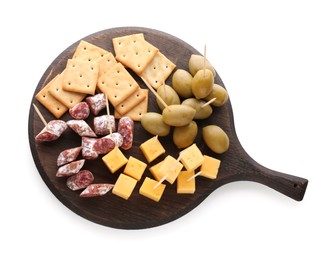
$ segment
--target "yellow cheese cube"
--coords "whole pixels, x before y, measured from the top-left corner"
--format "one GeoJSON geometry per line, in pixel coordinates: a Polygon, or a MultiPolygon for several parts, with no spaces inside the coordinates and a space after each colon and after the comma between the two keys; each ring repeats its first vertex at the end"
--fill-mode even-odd
{"type": "Polygon", "coordinates": [[[166,186],[165,184],[161,184],[156,188],[154,190],[155,185],[159,182],[148,177],[146,177],[141,187],[140,188],[139,193],[144,196],[149,198],[157,202],[160,200],[166,186]]]}
{"type": "Polygon", "coordinates": [[[136,185],[137,181],[137,180],[131,177],[121,173],[115,184],[112,190],[112,193],[127,200],[130,196],[132,192],[136,185]]]}
{"type": "Polygon", "coordinates": [[[195,191],[195,178],[192,178],[192,179],[188,181],[188,179],[194,176],[194,171],[189,172],[187,171],[181,171],[178,176],[177,181],[177,193],[182,194],[193,194],[195,191]]]}
{"type": "Polygon", "coordinates": [[[115,148],[103,157],[102,156],[102,160],[112,173],[116,172],[119,169],[124,165],[126,164],[128,160],[127,159],[123,154],[118,147],[115,147],[115,148]]]}
{"type": "Polygon", "coordinates": [[[182,170],[183,166],[181,163],[174,158],[172,156],[168,155],[158,169],[157,173],[161,180],[164,176],[167,176],[166,179],[169,183],[173,184],[181,170],[182,170]]]}
{"type": "Polygon", "coordinates": [[[162,161],[158,163],[149,168],[149,170],[155,179],[155,180],[159,181],[161,178],[161,177],[158,171],[159,167],[162,165],[163,161],[162,161]]]}
{"type": "Polygon", "coordinates": [[[124,170],[124,173],[134,178],[138,181],[140,180],[147,166],[147,164],[131,156],[130,156],[126,166],[124,170]]]}
{"type": "Polygon", "coordinates": [[[218,172],[218,171],[220,164],[221,161],[215,158],[205,155],[204,156],[204,161],[200,169],[201,173],[200,176],[201,176],[212,179],[216,179],[218,172]]]}
{"type": "Polygon", "coordinates": [[[151,162],[161,155],[165,153],[165,150],[156,136],[153,136],[155,137],[149,139],[140,145],[139,147],[143,153],[148,162],[151,162]]]}
{"type": "Polygon", "coordinates": [[[198,145],[194,144],[192,145],[180,152],[181,160],[181,161],[187,170],[188,171],[193,171],[197,168],[203,163],[204,159],[204,158],[201,152],[197,146],[198,145]]]}

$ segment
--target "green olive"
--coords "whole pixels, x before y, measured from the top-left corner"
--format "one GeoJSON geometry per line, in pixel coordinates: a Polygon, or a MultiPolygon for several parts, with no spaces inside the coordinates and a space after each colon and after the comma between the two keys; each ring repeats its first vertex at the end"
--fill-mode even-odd
{"type": "Polygon", "coordinates": [[[187,105],[195,109],[196,111],[194,118],[195,119],[205,119],[209,117],[212,114],[213,110],[211,106],[209,104],[202,107],[206,102],[202,100],[199,100],[195,98],[188,98],[190,99],[185,99],[182,103],[182,105],[187,105]]]}
{"type": "Polygon", "coordinates": [[[228,94],[226,90],[226,89],[221,86],[217,84],[215,84],[213,85],[213,89],[211,92],[208,96],[204,98],[207,102],[208,101],[214,98],[217,98],[210,104],[213,106],[219,107],[223,105],[227,102],[228,98],[228,94]]]}
{"type": "Polygon", "coordinates": [[[203,134],[203,138],[207,146],[214,152],[219,154],[223,153],[228,150],[229,146],[229,139],[226,133],[219,127],[215,125],[208,125],[202,129],[203,134]]]}
{"type": "MultiPolygon", "coordinates": [[[[180,104],[180,99],[177,93],[173,88],[168,85],[164,84],[165,85],[161,85],[157,90],[157,94],[164,100],[167,105],[180,104]]],[[[164,106],[160,100],[156,99],[158,105],[161,110],[165,109],[164,108],[164,106]]]]}
{"type": "Polygon", "coordinates": [[[163,120],[167,125],[174,126],[184,126],[189,124],[193,119],[196,112],[196,110],[191,107],[184,105],[179,104],[181,105],[171,105],[165,108],[164,109],[162,114],[163,118],[163,120]]]}
{"type": "MultiPolygon", "coordinates": [[[[197,72],[199,70],[203,69],[204,67],[204,57],[200,55],[192,54],[189,60],[189,65],[188,63],[190,73],[194,76],[197,72]]],[[[207,69],[211,70],[212,73],[215,78],[216,72],[214,68],[206,59],[206,65],[205,65],[207,69]]]]}
{"type": "Polygon", "coordinates": [[[192,91],[194,95],[197,99],[201,99],[206,97],[209,95],[213,88],[214,83],[214,79],[213,74],[210,70],[206,69],[204,70],[199,70],[195,75],[193,78],[192,83],[192,91]]]}
{"type": "Polygon", "coordinates": [[[191,121],[188,125],[179,127],[175,127],[173,133],[173,141],[178,148],[185,148],[191,145],[194,141],[197,135],[198,131],[198,127],[195,121],[191,121]]]}
{"type": "Polygon", "coordinates": [[[163,117],[161,114],[153,112],[148,112],[141,116],[141,121],[140,121],[143,128],[150,133],[154,135],[162,136],[166,136],[169,134],[170,130],[170,126],[164,123],[163,121],[163,117]]]}
{"type": "Polygon", "coordinates": [[[182,69],[178,69],[173,75],[172,80],[172,86],[174,90],[178,93],[178,95],[184,98],[188,98],[192,96],[193,96],[192,91],[192,75],[187,71],[182,69]]]}

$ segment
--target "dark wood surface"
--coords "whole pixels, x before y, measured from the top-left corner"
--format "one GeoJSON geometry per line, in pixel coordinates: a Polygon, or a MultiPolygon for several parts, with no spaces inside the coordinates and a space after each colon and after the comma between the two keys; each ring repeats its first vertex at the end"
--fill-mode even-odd
{"type": "MultiPolygon", "coordinates": [[[[198,205],[217,188],[225,184],[236,181],[254,181],[268,186],[298,201],[303,199],[308,182],[306,179],[278,172],[265,168],[250,158],[241,145],[236,135],[234,124],[230,99],[222,108],[214,108],[213,115],[206,121],[197,121],[199,128],[199,132],[195,142],[203,153],[217,158],[222,161],[217,180],[211,180],[201,177],[196,178],[196,191],[193,195],[176,193],[176,182],[172,185],[168,184],[160,202],[155,202],[139,194],[139,189],[145,177],[151,175],[148,168],[159,160],[157,160],[149,164],[140,182],[138,182],[129,200],[125,200],[109,192],[106,196],[91,198],[79,198],[80,191],[71,191],[66,186],[66,179],[55,176],[57,170],[56,161],[58,154],[65,149],[81,145],[81,138],[69,129],[58,140],[51,143],[36,143],[33,138],[43,129],[43,124],[31,105],[29,117],[29,139],[31,151],[36,165],[40,175],[50,190],[64,205],[77,214],[93,222],[110,227],[122,229],[141,229],[162,225],[181,217],[193,209],[198,205]],[[223,128],[230,138],[230,148],[224,155],[217,155],[210,151],[203,142],[201,131],[202,127],[211,124],[216,124],[223,128]]],[[[113,52],[111,39],[115,37],[140,32],[144,33],[146,40],[156,46],[171,60],[180,68],[187,69],[189,59],[192,53],[199,54],[199,52],[185,42],[175,37],[165,33],[147,28],[131,27],[123,27],[101,31],[83,38],[87,41],[113,52]]],[[[55,119],[34,97],[39,90],[58,73],[64,69],[67,59],[71,57],[79,41],[78,40],[59,55],[46,70],[39,83],[32,98],[32,103],[36,103],[47,121],[55,119]]],[[[114,183],[122,170],[112,175],[100,159],[93,161],[87,160],[83,168],[91,170],[94,174],[96,183],[104,182],[114,183]]],[[[142,129],[140,122],[135,122],[135,128],[134,143],[132,149],[124,152],[127,158],[131,155],[146,162],[144,157],[139,148],[140,144],[152,136],[142,129]]],[[[177,158],[179,151],[173,143],[171,136],[159,138],[166,149],[167,153],[177,158]]],[[[149,101],[149,111],[159,111],[154,96],[150,92],[149,101]]],[[[225,87],[218,74],[214,81],[225,87]]],[[[67,112],[61,119],[66,121],[71,119],[67,112]]],[[[133,74],[143,89],[147,87],[133,74]]],[[[86,120],[92,126],[92,116],[86,120]]],[[[171,76],[165,83],[171,85],[171,76]]]]}

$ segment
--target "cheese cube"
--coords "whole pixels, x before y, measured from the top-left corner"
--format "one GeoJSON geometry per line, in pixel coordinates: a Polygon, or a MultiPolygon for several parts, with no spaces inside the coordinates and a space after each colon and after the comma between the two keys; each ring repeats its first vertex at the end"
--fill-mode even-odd
{"type": "Polygon", "coordinates": [[[146,177],[141,187],[140,188],[139,193],[144,196],[157,202],[160,200],[166,186],[165,184],[161,184],[156,188],[154,189],[155,186],[158,182],[148,177],[146,177]]]}
{"type": "Polygon", "coordinates": [[[112,190],[112,193],[127,200],[130,196],[132,192],[136,185],[137,181],[137,180],[131,177],[121,173],[115,184],[112,190]]]}
{"type": "Polygon", "coordinates": [[[195,178],[192,179],[188,181],[189,178],[193,176],[194,176],[194,171],[189,172],[187,171],[181,171],[178,176],[177,181],[177,193],[180,194],[193,194],[195,191],[195,178]]]}
{"type": "Polygon", "coordinates": [[[103,157],[102,156],[102,160],[112,173],[114,173],[124,165],[126,164],[128,160],[127,159],[123,154],[118,147],[115,147],[115,148],[103,157]]]}
{"type": "Polygon", "coordinates": [[[180,152],[181,160],[181,161],[187,170],[188,171],[193,171],[197,168],[203,163],[204,159],[204,158],[201,152],[197,146],[198,145],[194,144],[192,145],[180,152]]]}
{"type": "Polygon", "coordinates": [[[155,179],[155,180],[159,181],[161,178],[161,177],[158,171],[159,167],[162,165],[163,161],[162,161],[158,163],[149,168],[149,170],[155,179]]]}
{"type": "Polygon", "coordinates": [[[168,155],[158,169],[158,171],[157,173],[161,180],[164,176],[167,176],[166,179],[169,183],[173,184],[181,170],[182,170],[183,166],[181,163],[174,158],[172,156],[168,155]]]}
{"type": "Polygon", "coordinates": [[[156,136],[153,136],[155,137],[149,139],[140,145],[139,147],[143,153],[148,162],[151,162],[161,155],[165,153],[165,150],[156,136]]]}
{"type": "Polygon", "coordinates": [[[132,156],[130,156],[126,166],[124,170],[124,173],[132,177],[138,181],[140,180],[147,166],[147,164],[137,159],[132,156]]]}
{"type": "Polygon", "coordinates": [[[215,158],[205,155],[204,156],[204,161],[200,168],[201,174],[199,175],[210,179],[216,179],[218,172],[218,171],[220,164],[221,161],[215,158]]]}

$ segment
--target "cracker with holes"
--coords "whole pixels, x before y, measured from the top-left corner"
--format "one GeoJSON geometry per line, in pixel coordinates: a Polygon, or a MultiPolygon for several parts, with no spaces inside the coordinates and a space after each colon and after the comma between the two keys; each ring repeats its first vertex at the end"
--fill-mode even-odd
{"type": "Polygon", "coordinates": [[[128,116],[129,117],[135,121],[140,121],[142,115],[146,113],[148,109],[148,89],[141,89],[142,92],[144,92],[145,98],[137,105],[123,115],[119,114],[117,110],[115,108],[114,117],[117,119],[119,119],[124,116],[128,116]]]}
{"type": "Polygon", "coordinates": [[[137,34],[130,35],[114,38],[112,40],[114,49],[116,56],[116,60],[120,62],[127,67],[133,70],[136,74],[140,75],[145,68],[151,61],[155,55],[158,51],[158,49],[137,34]]]}
{"type": "Polygon", "coordinates": [[[62,86],[64,90],[74,92],[87,94],[94,95],[96,87],[99,69],[99,64],[95,62],[84,61],[76,59],[68,59],[67,65],[65,71],[63,79],[62,86]]]}
{"type": "Polygon", "coordinates": [[[141,74],[141,77],[145,79],[152,87],[156,89],[160,86],[164,84],[163,83],[170,75],[176,66],[176,65],[160,52],[158,52],[151,61],[141,74]]]}
{"type": "Polygon", "coordinates": [[[73,55],[73,59],[76,59],[85,61],[94,62],[100,58],[101,58],[107,54],[108,54],[108,51],[101,48],[95,45],[90,43],[83,40],[82,39],[76,48],[76,49],[73,55]]]}
{"type": "Polygon", "coordinates": [[[132,109],[147,97],[145,96],[148,95],[148,90],[147,92],[140,88],[139,88],[127,98],[116,106],[115,105],[115,109],[120,115],[124,115],[125,114],[132,109]]]}
{"type": "Polygon", "coordinates": [[[102,93],[106,94],[110,102],[114,107],[116,106],[127,98],[139,88],[138,84],[124,67],[121,63],[117,63],[108,71],[100,77],[99,77],[97,86],[102,93]]]}
{"type": "Polygon", "coordinates": [[[117,62],[115,58],[111,52],[109,52],[102,57],[95,61],[99,63],[99,72],[98,76],[100,77],[101,75],[105,73],[113,67],[117,62]]]}
{"type": "Polygon", "coordinates": [[[83,100],[86,95],[86,94],[67,91],[63,89],[62,83],[65,72],[65,70],[60,74],[58,75],[52,83],[48,90],[48,91],[53,97],[66,106],[66,107],[71,108],[75,105],[83,100]]]}
{"type": "Polygon", "coordinates": [[[50,112],[58,119],[59,118],[69,109],[49,93],[49,90],[59,75],[58,75],[55,77],[35,95],[35,98],[50,112]]]}

